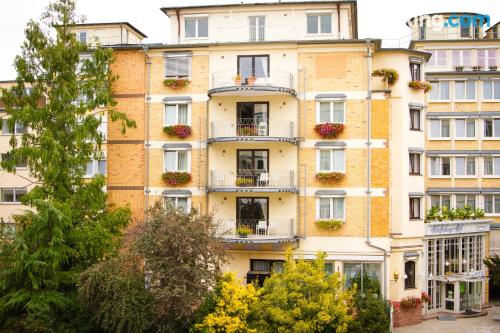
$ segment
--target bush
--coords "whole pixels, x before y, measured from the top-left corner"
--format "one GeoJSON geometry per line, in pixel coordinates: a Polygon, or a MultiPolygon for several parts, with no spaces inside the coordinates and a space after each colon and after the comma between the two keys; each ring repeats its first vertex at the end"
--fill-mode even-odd
{"type": "Polygon", "coordinates": [[[349,324],[348,333],[390,333],[390,306],[389,302],[368,292],[365,298],[359,295],[355,298],[355,303],[356,311],[354,320],[349,324]]]}

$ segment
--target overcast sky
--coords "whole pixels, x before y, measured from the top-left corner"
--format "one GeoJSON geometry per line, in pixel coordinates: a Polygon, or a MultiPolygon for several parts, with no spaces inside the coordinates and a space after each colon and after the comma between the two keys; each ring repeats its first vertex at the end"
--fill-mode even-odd
{"type": "MultiPolygon", "coordinates": [[[[470,11],[490,15],[492,24],[500,20],[500,0],[358,0],[358,10],[359,38],[369,37],[387,40],[383,46],[394,47],[398,46],[398,40],[408,41],[409,37],[409,28],[404,24],[408,18],[425,13],[470,11]]],[[[128,21],[148,36],[147,42],[168,42],[168,18],[158,9],[163,6],[233,3],[241,1],[229,0],[118,0],[78,0],[78,14],[87,16],[87,23],[100,22],[128,21]]],[[[29,18],[38,19],[46,6],[49,0],[4,0],[3,7],[0,11],[0,43],[2,47],[0,53],[0,80],[15,79],[15,73],[12,65],[14,57],[19,53],[19,48],[24,38],[24,29],[29,18]]],[[[259,0],[246,0],[245,2],[255,3],[259,0]]]]}

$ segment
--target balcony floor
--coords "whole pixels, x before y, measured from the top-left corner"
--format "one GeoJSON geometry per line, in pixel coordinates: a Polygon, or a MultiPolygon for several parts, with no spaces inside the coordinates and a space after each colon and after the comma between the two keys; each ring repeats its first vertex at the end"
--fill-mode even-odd
{"type": "Polygon", "coordinates": [[[208,90],[208,96],[258,96],[281,95],[289,95],[296,96],[296,92],[295,89],[279,87],[267,86],[231,86],[225,87],[215,88],[208,90]]]}

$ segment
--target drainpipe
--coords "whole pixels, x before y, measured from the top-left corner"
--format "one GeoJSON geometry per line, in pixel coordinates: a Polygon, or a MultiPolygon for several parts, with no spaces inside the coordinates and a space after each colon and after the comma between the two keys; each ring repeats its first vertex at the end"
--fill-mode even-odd
{"type": "Polygon", "coordinates": [[[151,64],[151,60],[148,54],[148,45],[144,45],[143,48],[146,59],[147,70],[146,85],[146,117],[145,132],[146,139],[145,146],[145,212],[149,207],[149,199],[150,191],[149,187],[150,183],[150,120],[150,111],[151,97],[150,84],[151,64]]]}
{"type": "Polygon", "coordinates": [[[365,243],[370,247],[374,248],[383,252],[384,257],[383,266],[383,279],[384,287],[382,293],[383,298],[387,298],[387,285],[386,281],[387,271],[387,251],[383,248],[372,244],[370,239],[371,235],[371,143],[371,110],[372,104],[371,71],[372,54],[371,51],[371,40],[366,38],[367,56],[367,95],[366,99],[367,105],[367,139],[366,143],[367,147],[367,167],[366,202],[366,208],[367,214],[366,239],[365,243]]]}
{"type": "Polygon", "coordinates": [[[175,9],[175,13],[176,13],[178,30],[177,37],[177,44],[180,44],[180,11],[179,9],[175,9]]]}
{"type": "MultiPolygon", "coordinates": [[[[208,215],[209,211],[209,193],[208,189],[209,185],[209,146],[208,144],[210,127],[209,116],[209,102],[211,98],[210,96],[209,96],[206,102],[206,142],[205,140],[206,146],[206,163],[205,161],[206,168],[205,166],[206,172],[205,184],[206,196],[206,212],[208,215]]],[[[199,164],[201,161],[200,159],[199,164]]]]}

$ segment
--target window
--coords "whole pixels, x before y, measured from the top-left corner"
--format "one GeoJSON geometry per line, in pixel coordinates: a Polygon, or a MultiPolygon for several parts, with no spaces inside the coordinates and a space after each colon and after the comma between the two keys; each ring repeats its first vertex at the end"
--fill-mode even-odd
{"type": "Polygon", "coordinates": [[[443,67],[447,66],[446,51],[447,50],[427,50],[433,54],[427,64],[430,67],[443,67]]]}
{"type": "Polygon", "coordinates": [[[455,175],[458,176],[474,176],[476,173],[476,161],[475,157],[455,157],[455,175]]]}
{"type": "MultiPolygon", "coordinates": [[[[16,168],[25,168],[27,167],[27,163],[25,159],[24,161],[18,161],[16,165],[16,168]]],[[[2,153],[1,156],[1,161],[8,161],[6,160],[10,159],[10,153],[2,153]]]]}
{"type": "Polygon", "coordinates": [[[190,123],[189,108],[189,104],[166,104],[165,109],[164,126],[179,125],[189,125],[190,123]]]}
{"type": "Polygon", "coordinates": [[[421,110],[419,109],[410,109],[410,130],[421,130],[421,110]]]}
{"type": "Polygon", "coordinates": [[[2,122],[2,134],[5,135],[9,135],[16,134],[16,135],[28,133],[26,127],[21,124],[16,122],[14,128],[14,132],[11,131],[9,127],[8,121],[7,119],[3,119],[2,122]]]}
{"type": "Polygon", "coordinates": [[[238,72],[241,76],[244,83],[252,75],[256,78],[260,78],[269,77],[269,55],[256,55],[254,56],[238,56],[238,72]]]}
{"type": "Polygon", "coordinates": [[[460,37],[470,37],[470,25],[460,25],[460,37]]]}
{"type": "Polygon", "coordinates": [[[433,157],[430,159],[431,163],[431,176],[450,176],[450,158],[448,157],[433,157]]]}
{"type": "Polygon", "coordinates": [[[2,188],[1,190],[0,188],[1,196],[1,202],[4,203],[20,203],[21,201],[22,196],[23,196],[28,193],[26,189],[18,188],[2,188]]]}
{"type": "Polygon", "coordinates": [[[409,153],[409,174],[412,175],[419,175],[421,174],[420,169],[420,165],[421,155],[418,153],[409,153]]]}
{"type": "Polygon", "coordinates": [[[319,149],[318,152],[319,163],[318,167],[318,171],[327,172],[345,172],[344,159],[344,150],[338,149],[319,149]]]}
{"type": "Polygon", "coordinates": [[[455,208],[463,208],[466,206],[471,207],[469,208],[475,209],[476,207],[476,195],[468,194],[458,194],[456,195],[455,196],[455,208]]]}
{"type": "Polygon", "coordinates": [[[483,99],[488,100],[496,99],[494,100],[500,100],[500,80],[490,80],[488,81],[483,81],[483,99]]]}
{"type": "Polygon", "coordinates": [[[188,53],[166,53],[165,56],[165,76],[168,78],[183,78],[191,76],[191,61],[192,55],[188,53]]]}
{"type": "Polygon", "coordinates": [[[280,260],[270,260],[250,259],[250,270],[247,274],[247,283],[257,283],[258,286],[263,286],[265,279],[270,276],[271,272],[275,272],[279,273],[283,272],[284,266],[284,261],[280,260]]]}
{"type": "Polygon", "coordinates": [[[426,38],[426,20],[423,20],[421,25],[419,25],[419,39],[421,40],[425,40],[426,38]]]}
{"type": "Polygon", "coordinates": [[[319,102],[319,119],[318,123],[344,123],[345,119],[345,102],[331,102],[319,102]]]}
{"type": "Polygon", "coordinates": [[[470,67],[471,65],[471,50],[453,50],[452,53],[452,64],[455,68],[459,66],[462,67],[470,67]]]}
{"type": "Polygon", "coordinates": [[[332,17],[331,13],[326,13],[324,14],[313,14],[307,15],[307,34],[328,34],[332,33],[332,17]]]}
{"type": "Polygon", "coordinates": [[[204,17],[185,17],[185,38],[208,38],[208,17],[204,17]]]}
{"type": "Polygon", "coordinates": [[[172,172],[181,171],[188,172],[188,151],[182,150],[166,150],[164,157],[164,166],[166,172],[172,172]]]}
{"type": "Polygon", "coordinates": [[[493,157],[489,156],[491,157],[484,157],[484,175],[487,176],[500,176],[500,155],[498,158],[497,156],[493,157]]]}
{"type": "Polygon", "coordinates": [[[421,79],[421,64],[417,63],[410,63],[410,69],[412,81],[420,81],[421,79]]]}
{"type": "Polygon", "coordinates": [[[456,81],[455,84],[455,99],[458,100],[474,100],[475,98],[475,81],[456,81]]]}
{"type": "Polygon", "coordinates": [[[500,214],[500,194],[495,194],[497,195],[484,195],[484,209],[485,213],[492,214],[500,214]]]}
{"type": "Polygon", "coordinates": [[[250,16],[248,17],[249,21],[249,40],[252,41],[264,41],[265,39],[265,16],[250,16]]]}
{"type": "Polygon", "coordinates": [[[187,197],[165,197],[164,200],[165,205],[171,205],[176,208],[184,212],[184,213],[188,213],[189,211],[189,207],[188,202],[189,204],[189,198],[187,197]]]}
{"type": "Polygon", "coordinates": [[[376,295],[380,295],[380,288],[381,266],[379,263],[372,263],[360,262],[352,263],[344,262],[343,267],[343,272],[345,279],[346,287],[349,288],[356,282],[359,293],[366,293],[370,291],[376,295]]]}
{"type": "Polygon", "coordinates": [[[430,99],[431,101],[444,100],[449,100],[449,82],[447,81],[439,81],[437,82],[431,82],[432,88],[431,92],[430,93],[430,99]]]}
{"type": "Polygon", "coordinates": [[[78,35],[78,40],[82,43],[87,43],[87,32],[79,32],[78,35]]]}
{"type": "Polygon", "coordinates": [[[415,284],[415,276],[416,266],[415,261],[408,261],[406,262],[405,263],[405,272],[404,281],[405,289],[411,289],[416,287],[415,284]]]}
{"type": "Polygon", "coordinates": [[[437,207],[441,208],[442,207],[446,207],[451,208],[451,196],[449,195],[431,195],[431,207],[437,207]]]}
{"type": "Polygon", "coordinates": [[[105,175],[106,173],[106,160],[91,160],[93,161],[89,161],[86,165],[86,168],[85,177],[92,177],[96,175],[105,175]]]}
{"type": "Polygon", "coordinates": [[[478,66],[487,70],[495,66],[496,66],[496,50],[494,49],[478,49],[477,52],[478,62],[478,66]]]}
{"type": "Polygon", "coordinates": [[[430,138],[449,138],[450,136],[450,120],[448,119],[431,119],[430,122],[430,138]]]}
{"type": "Polygon", "coordinates": [[[415,220],[421,219],[421,198],[417,197],[410,197],[409,200],[409,215],[410,219],[415,220]]]}
{"type": "Polygon", "coordinates": [[[484,122],[484,137],[489,138],[496,137],[500,137],[500,119],[485,119],[484,122]]]}
{"type": "Polygon", "coordinates": [[[473,119],[455,119],[455,137],[458,138],[474,138],[475,136],[475,120],[473,119]]]}
{"type": "Polygon", "coordinates": [[[326,198],[322,197],[318,199],[318,210],[317,219],[331,219],[343,221],[344,219],[344,198],[336,198],[338,197],[326,198]]]}

